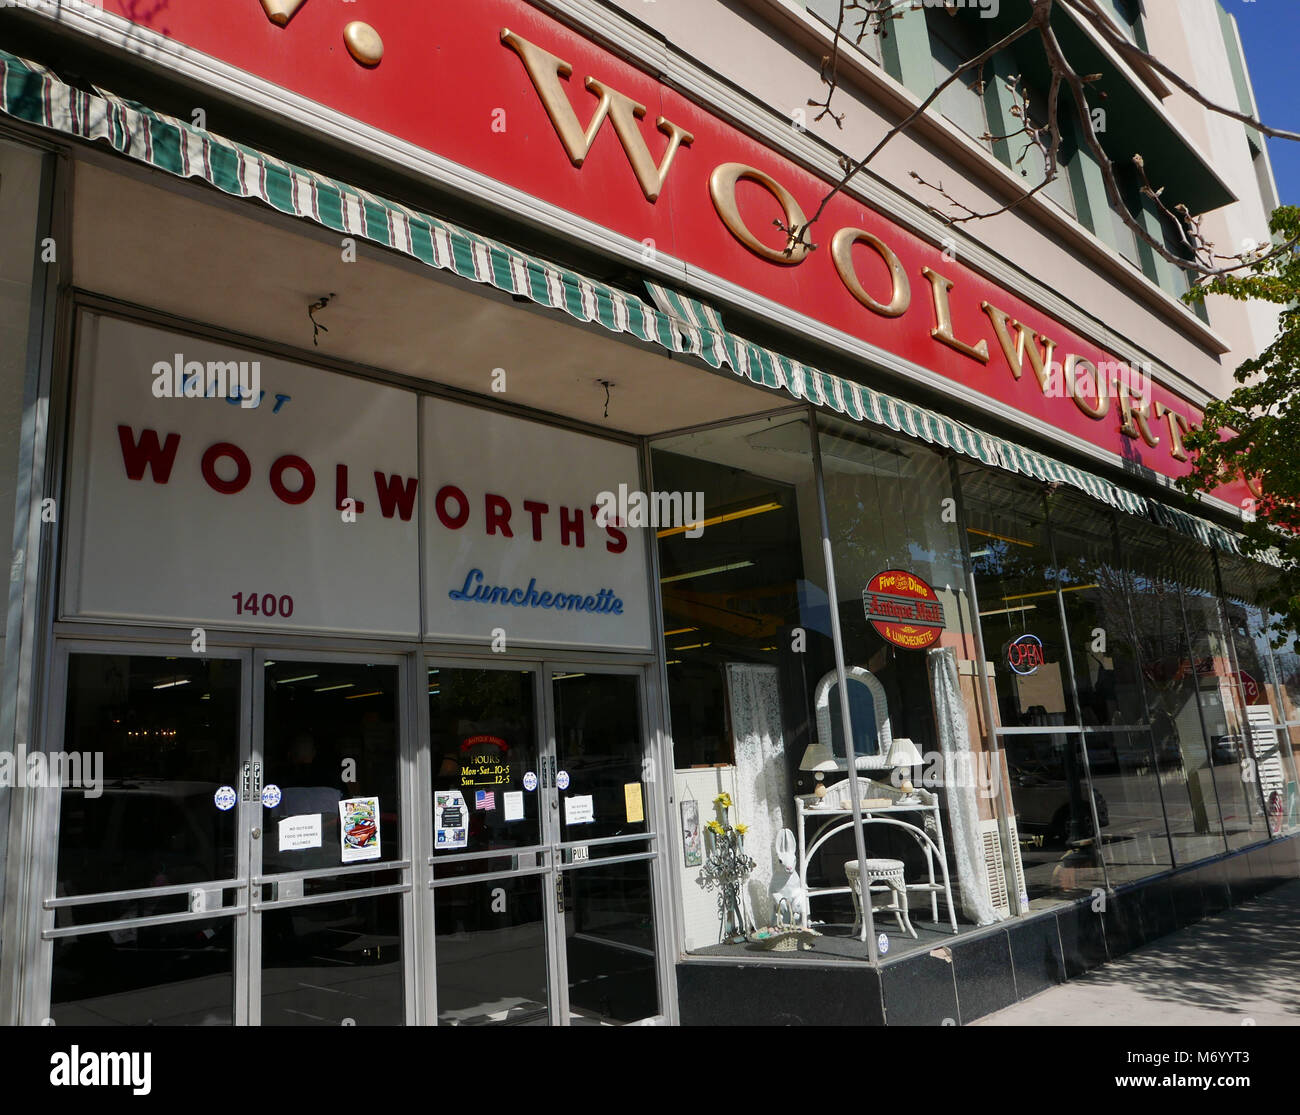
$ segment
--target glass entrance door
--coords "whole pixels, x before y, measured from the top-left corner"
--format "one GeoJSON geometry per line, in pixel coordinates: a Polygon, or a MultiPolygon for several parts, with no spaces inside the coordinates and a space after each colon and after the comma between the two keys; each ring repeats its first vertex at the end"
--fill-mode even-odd
{"type": "Polygon", "coordinates": [[[430,762],[429,857],[432,912],[432,995],[440,1025],[622,1023],[654,1016],[660,1012],[660,974],[655,950],[652,875],[655,851],[646,774],[649,760],[641,674],[526,663],[504,667],[443,663],[428,666],[430,762]]]}
{"type": "Polygon", "coordinates": [[[31,757],[53,791],[44,797],[48,840],[40,953],[34,964],[34,1023],[44,1014],[57,1025],[221,1025],[245,1020],[247,979],[241,957],[247,952],[248,806],[241,800],[240,774],[249,758],[248,654],[197,656],[144,645],[115,651],[64,645],[55,664],[66,697],[57,703],[51,737],[61,747],[31,757]]]}
{"type": "Polygon", "coordinates": [[[48,869],[40,967],[48,992],[48,1017],[58,1024],[162,1025],[213,1024],[400,1025],[414,1015],[405,964],[410,862],[404,829],[403,660],[397,656],[361,662],[325,655],[230,652],[228,657],[167,654],[160,648],[132,647],[120,650],[61,648],[58,659],[63,685],[61,751],[42,753],[41,763],[61,767],[61,790],[50,798],[53,862],[48,869]]]}
{"type": "Polygon", "coordinates": [[[249,969],[254,981],[250,996],[250,1022],[266,1025],[399,1025],[407,1021],[409,996],[405,976],[404,894],[409,893],[409,857],[405,851],[402,734],[403,685],[400,659],[366,661],[272,653],[256,656],[261,670],[254,735],[249,833],[252,894],[249,969]]]}
{"type": "Polygon", "coordinates": [[[559,958],[563,966],[565,1017],[571,1024],[620,1024],[654,1016],[662,1009],[655,941],[653,869],[655,856],[650,820],[650,768],[640,674],[552,667],[549,673],[550,776],[551,804],[558,822],[556,910],[559,958]]]}

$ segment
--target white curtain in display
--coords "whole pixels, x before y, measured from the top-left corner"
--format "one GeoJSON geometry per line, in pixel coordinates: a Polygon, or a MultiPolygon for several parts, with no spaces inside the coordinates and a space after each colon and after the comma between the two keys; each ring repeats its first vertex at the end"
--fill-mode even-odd
{"type": "Polygon", "coordinates": [[[732,821],[749,825],[744,847],[756,864],[748,885],[748,898],[758,926],[770,925],[773,919],[771,896],[772,880],[777,867],[774,848],[776,836],[782,828],[792,828],[789,818],[793,810],[784,752],[778,672],[774,666],[729,663],[726,670],[736,768],[736,793],[732,821]]]}
{"type": "Polygon", "coordinates": [[[927,653],[940,752],[943,757],[943,783],[962,908],[965,916],[979,925],[991,925],[1002,917],[994,908],[983,858],[976,793],[980,781],[976,776],[955,654],[952,648],[936,648],[927,653]]]}

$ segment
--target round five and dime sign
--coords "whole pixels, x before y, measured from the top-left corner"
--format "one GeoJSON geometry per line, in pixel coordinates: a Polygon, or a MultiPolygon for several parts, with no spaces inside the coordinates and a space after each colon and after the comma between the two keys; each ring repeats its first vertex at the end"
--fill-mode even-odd
{"type": "Polygon", "coordinates": [[[872,578],[863,594],[866,617],[881,636],[896,646],[916,650],[926,649],[936,643],[945,626],[944,608],[933,588],[925,581],[911,573],[899,570],[885,570],[872,578]]]}

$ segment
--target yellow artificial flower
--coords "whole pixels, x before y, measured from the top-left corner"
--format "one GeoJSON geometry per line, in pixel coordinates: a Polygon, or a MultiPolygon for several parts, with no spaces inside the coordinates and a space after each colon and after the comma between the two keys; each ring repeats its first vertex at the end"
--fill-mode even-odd
{"type": "Polygon", "coordinates": [[[733,803],[729,793],[724,792],[714,798],[714,802],[720,805],[724,808],[731,808],[733,803]]]}
{"type": "Polygon", "coordinates": [[[721,824],[715,820],[707,822],[707,828],[716,835],[720,836],[723,835],[724,830],[721,824]]]}
{"type": "Polygon", "coordinates": [[[748,832],[748,826],[744,824],[738,824],[734,826],[736,832],[743,836],[748,832]]]}

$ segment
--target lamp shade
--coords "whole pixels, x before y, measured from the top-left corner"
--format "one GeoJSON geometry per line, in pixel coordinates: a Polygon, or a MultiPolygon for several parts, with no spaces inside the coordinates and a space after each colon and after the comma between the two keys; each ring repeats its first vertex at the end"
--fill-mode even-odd
{"type": "Polygon", "coordinates": [[[828,746],[818,743],[813,743],[806,748],[799,767],[800,771],[809,771],[822,772],[839,770],[842,766],[840,761],[836,759],[828,746]]]}
{"type": "Polygon", "coordinates": [[[911,767],[921,765],[924,760],[919,750],[911,739],[904,737],[894,737],[887,759],[887,764],[891,767],[911,767]]]}

